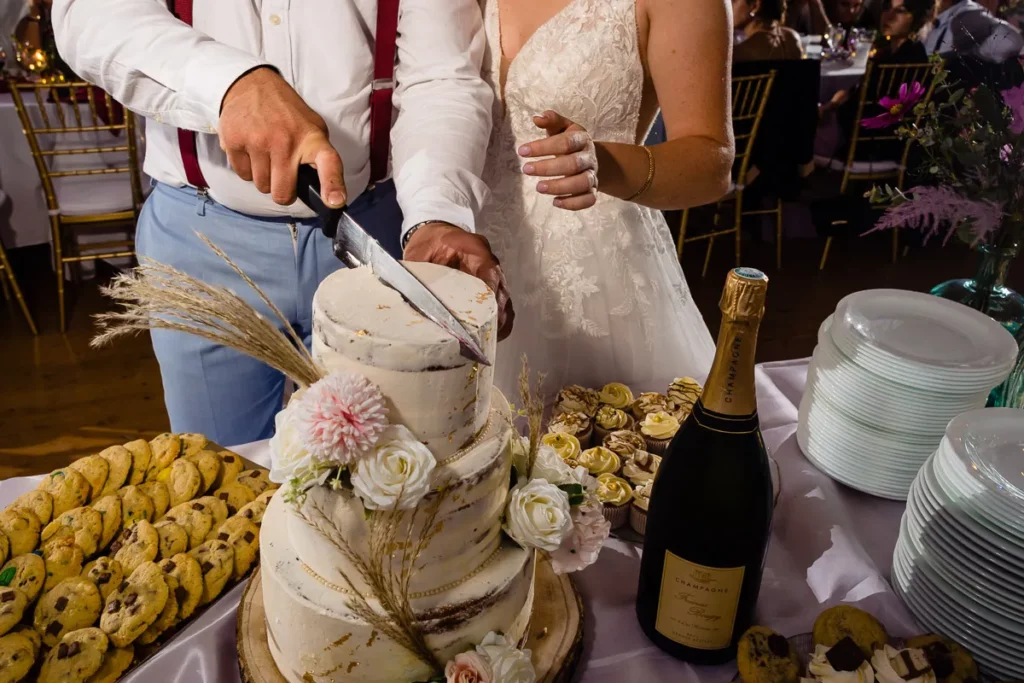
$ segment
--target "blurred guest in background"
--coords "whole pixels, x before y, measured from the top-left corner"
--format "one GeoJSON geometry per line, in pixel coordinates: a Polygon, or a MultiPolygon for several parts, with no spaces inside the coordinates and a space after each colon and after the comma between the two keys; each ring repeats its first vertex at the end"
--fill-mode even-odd
{"type": "Polygon", "coordinates": [[[873,10],[871,3],[866,0],[833,0],[833,6],[829,16],[833,23],[847,29],[855,28],[876,29],[878,25],[877,16],[877,10],[873,10]]]}
{"type": "Polygon", "coordinates": [[[1024,49],[1024,38],[1019,31],[1006,22],[995,17],[983,6],[973,0],[938,0],[936,4],[937,17],[933,28],[923,44],[929,54],[955,55],[959,58],[976,59],[983,63],[1000,64],[1019,57],[1024,49]]]}
{"type": "Polygon", "coordinates": [[[801,34],[810,35],[823,35],[829,32],[831,28],[831,22],[826,11],[822,0],[794,0],[789,2],[785,13],[784,24],[801,34]]]}
{"type": "Polygon", "coordinates": [[[734,63],[757,61],[802,59],[804,55],[799,35],[792,29],[781,25],[786,11],[786,0],[733,0],[733,20],[737,43],[732,54],[734,63]]]}

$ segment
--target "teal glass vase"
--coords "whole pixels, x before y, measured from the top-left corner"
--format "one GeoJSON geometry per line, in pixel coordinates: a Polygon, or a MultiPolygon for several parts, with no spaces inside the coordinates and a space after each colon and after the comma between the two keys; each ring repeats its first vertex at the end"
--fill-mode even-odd
{"type": "MultiPolygon", "coordinates": [[[[1013,242],[1002,246],[978,245],[979,263],[975,278],[951,280],[938,285],[930,291],[934,295],[961,303],[984,313],[1001,324],[1018,339],[1024,329],[1024,297],[1005,284],[1013,262],[1019,253],[1020,243],[1013,242]]],[[[1004,406],[1005,402],[1004,394],[1008,383],[994,389],[989,400],[989,406],[1004,406]]],[[[1017,365],[1018,371],[1022,363],[1020,357],[1017,365]]]]}
{"type": "Polygon", "coordinates": [[[1018,355],[1014,370],[1002,387],[1002,393],[996,398],[1000,407],[1024,409],[1024,327],[1017,335],[1018,347],[1018,355]]]}

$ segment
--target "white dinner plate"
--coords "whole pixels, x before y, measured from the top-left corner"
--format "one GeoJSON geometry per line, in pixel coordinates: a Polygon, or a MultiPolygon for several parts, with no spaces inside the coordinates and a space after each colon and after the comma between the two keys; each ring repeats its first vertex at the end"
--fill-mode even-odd
{"type": "Polygon", "coordinates": [[[797,434],[799,446],[807,459],[825,474],[836,481],[856,490],[876,496],[888,499],[902,501],[906,500],[906,487],[894,486],[877,482],[864,476],[863,472],[856,473],[831,463],[816,458],[814,449],[808,446],[799,428],[797,434]]]}
{"type": "Polygon", "coordinates": [[[1024,516],[1024,412],[1018,409],[1002,408],[988,408],[965,413],[952,420],[946,430],[946,437],[951,450],[963,465],[963,471],[1024,516]]]}
{"type": "Polygon", "coordinates": [[[928,438],[896,432],[888,432],[874,428],[852,419],[845,415],[826,401],[817,400],[813,392],[805,394],[806,410],[802,399],[801,406],[802,411],[806,416],[805,421],[809,427],[826,429],[842,440],[887,454],[902,454],[912,463],[919,464],[929,457],[937,448],[942,438],[940,434],[928,438]]]}
{"type": "Polygon", "coordinates": [[[937,483],[947,495],[961,509],[1015,545],[1024,547],[1024,526],[1020,518],[1021,513],[1005,504],[995,492],[985,489],[978,491],[967,485],[962,475],[956,472],[950,473],[950,467],[940,449],[937,453],[933,466],[933,474],[937,483]]]}
{"type": "Polygon", "coordinates": [[[909,483],[916,475],[926,458],[918,460],[908,458],[901,454],[891,454],[866,447],[859,443],[841,439],[825,428],[813,427],[806,424],[805,428],[809,442],[823,458],[856,465],[868,471],[904,479],[909,483]]]}

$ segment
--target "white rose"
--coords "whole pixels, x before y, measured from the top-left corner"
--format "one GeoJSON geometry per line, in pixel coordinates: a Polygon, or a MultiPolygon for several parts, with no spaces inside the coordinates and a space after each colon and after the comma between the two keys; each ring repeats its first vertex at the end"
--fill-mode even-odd
{"type": "Polygon", "coordinates": [[[534,464],[533,479],[543,479],[557,486],[576,483],[573,471],[551,446],[541,445],[538,450],[537,456],[534,464]]]}
{"type": "Polygon", "coordinates": [[[559,547],[564,539],[572,530],[571,511],[568,494],[543,479],[534,479],[527,484],[517,486],[510,494],[505,517],[505,529],[511,538],[524,548],[537,548],[551,552],[559,547]]]}
{"type": "Polygon", "coordinates": [[[398,509],[407,510],[416,506],[429,490],[430,476],[436,465],[436,460],[430,450],[415,438],[408,429],[400,425],[390,425],[382,435],[371,453],[359,459],[352,468],[351,482],[356,494],[362,499],[366,509],[389,509],[397,505],[398,509]]]}
{"type": "Polygon", "coordinates": [[[300,433],[296,425],[293,403],[289,403],[289,407],[277,413],[275,420],[276,432],[269,444],[272,464],[269,476],[270,480],[279,484],[286,484],[291,479],[303,473],[311,470],[315,464],[314,458],[305,450],[300,433]]]}
{"type": "Polygon", "coordinates": [[[536,675],[531,659],[531,652],[527,650],[519,650],[512,646],[503,636],[490,632],[476,648],[477,652],[488,660],[493,674],[492,683],[535,683],[536,675]]]}

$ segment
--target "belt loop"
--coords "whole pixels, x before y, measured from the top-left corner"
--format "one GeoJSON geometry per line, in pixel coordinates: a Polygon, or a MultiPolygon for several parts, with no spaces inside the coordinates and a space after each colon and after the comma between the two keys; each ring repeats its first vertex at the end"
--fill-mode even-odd
{"type": "Polygon", "coordinates": [[[197,199],[196,210],[197,215],[201,216],[205,216],[206,210],[206,205],[210,202],[206,188],[199,188],[196,195],[197,199]]]}

